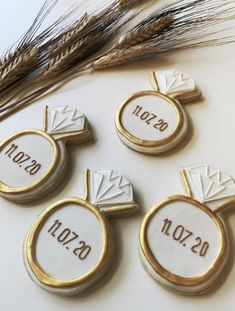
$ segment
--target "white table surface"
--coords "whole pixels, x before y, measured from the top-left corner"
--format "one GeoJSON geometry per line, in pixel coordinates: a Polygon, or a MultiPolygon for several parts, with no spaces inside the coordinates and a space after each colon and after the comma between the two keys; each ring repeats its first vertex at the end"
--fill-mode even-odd
{"type": "MultiPolygon", "coordinates": [[[[205,161],[235,177],[235,109],[234,86],[235,64],[235,45],[198,50],[146,62],[84,77],[74,80],[58,92],[0,123],[0,141],[15,132],[27,128],[42,129],[42,113],[44,105],[55,105],[72,104],[87,115],[92,126],[95,138],[93,142],[70,148],[70,162],[72,168],[66,181],[60,189],[43,200],[31,204],[27,207],[21,206],[0,198],[0,309],[8,311],[21,310],[47,311],[87,310],[137,311],[148,310],[191,310],[228,310],[234,307],[235,283],[234,245],[231,248],[229,272],[215,291],[204,296],[187,297],[169,292],[153,281],[146,273],[140,264],[137,249],[138,231],[143,214],[157,201],[171,195],[184,193],[178,173],[180,167],[205,161]],[[106,279],[83,297],[64,298],[46,292],[35,285],[26,274],[22,258],[22,242],[29,226],[46,207],[59,199],[72,196],[83,196],[82,181],[82,171],[86,168],[99,168],[104,166],[118,171],[127,177],[133,184],[137,200],[143,213],[129,218],[111,220],[116,233],[116,247],[115,260],[106,279]],[[203,100],[185,107],[191,119],[194,131],[191,141],[181,150],[166,156],[157,157],[141,155],[126,148],[117,137],[114,127],[114,113],[123,100],[135,91],[150,89],[150,71],[156,69],[173,68],[182,69],[193,77],[203,93],[203,100]]],[[[1,0],[0,21],[0,52],[18,38],[31,22],[43,0],[9,0],[5,1],[1,0]]],[[[235,215],[230,214],[228,222],[231,236],[231,246],[235,244],[235,215]]],[[[63,12],[63,0],[58,11],[63,12]]]]}

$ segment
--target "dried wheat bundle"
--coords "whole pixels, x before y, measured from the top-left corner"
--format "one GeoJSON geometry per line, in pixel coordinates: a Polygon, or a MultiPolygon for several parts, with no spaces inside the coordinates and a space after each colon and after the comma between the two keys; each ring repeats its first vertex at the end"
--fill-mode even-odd
{"type": "Polygon", "coordinates": [[[40,48],[40,44],[46,41],[55,31],[56,24],[54,24],[39,35],[34,36],[46,17],[54,7],[57,1],[53,1],[46,1],[38,13],[35,19],[30,27],[27,31],[17,43],[10,48],[6,52],[1,59],[0,64],[0,95],[9,88],[15,86],[15,84],[27,75],[40,66],[45,56],[39,53],[40,48]]]}
{"type": "Polygon", "coordinates": [[[72,8],[44,30],[38,33],[43,23],[49,14],[53,9],[59,0],[46,0],[37,15],[32,24],[23,36],[11,47],[7,50],[0,60],[0,93],[1,97],[7,92],[23,81],[24,81],[27,76],[36,70],[48,63],[48,49],[54,48],[53,43],[58,41],[58,38],[62,30],[68,28],[64,24],[73,13],[79,13],[79,9],[80,5],[73,9],[72,8]]]}
{"type": "MultiPolygon", "coordinates": [[[[42,54],[44,62],[40,74],[35,77],[33,82],[31,82],[23,86],[23,91],[25,94],[27,87],[36,89],[39,85],[43,87],[44,84],[48,85],[50,81],[57,79],[76,64],[79,64],[100,50],[119,30],[129,19],[123,20],[123,18],[128,11],[133,7],[145,1],[142,0],[131,1],[115,0],[113,3],[98,12],[94,12],[91,14],[85,13],[78,19],[52,38],[38,49],[38,55],[42,54]]],[[[0,104],[1,110],[5,111],[14,106],[10,101],[14,96],[0,104]]],[[[15,94],[19,95],[19,90],[15,94]]]]}
{"type": "Polygon", "coordinates": [[[205,0],[187,1],[181,0],[176,3],[156,11],[119,39],[107,53],[90,63],[87,67],[94,70],[104,70],[109,67],[119,66],[120,65],[161,54],[185,50],[191,48],[222,44],[226,42],[234,41],[234,37],[222,38],[218,33],[214,31],[214,27],[218,24],[234,19],[235,15],[235,2],[228,0],[222,2],[217,0],[205,0]],[[209,37],[216,34],[214,39],[209,37]],[[155,27],[158,30],[154,31],[155,27]]]}
{"type": "Polygon", "coordinates": [[[135,6],[137,1],[132,1],[133,3],[117,0],[100,12],[92,15],[86,13],[67,30],[59,35],[50,46],[48,56],[49,62],[35,82],[39,83],[57,78],[69,69],[75,64],[79,64],[84,60],[100,50],[119,30],[121,26],[125,23],[122,19],[131,6],[135,3],[135,6]],[[125,2],[125,6],[121,4],[125,2]]]}
{"type": "Polygon", "coordinates": [[[79,21],[59,35],[48,49],[48,64],[36,79],[33,84],[33,89],[19,99],[13,99],[12,101],[3,103],[0,107],[0,118],[4,118],[18,109],[24,107],[43,96],[60,85],[60,83],[77,75],[118,66],[150,57],[156,57],[161,54],[177,52],[191,48],[222,44],[233,41],[235,37],[223,36],[223,32],[217,33],[215,26],[220,24],[226,27],[228,22],[234,19],[235,15],[235,0],[196,0],[192,1],[186,0],[179,0],[167,5],[158,5],[154,12],[119,38],[113,45],[102,52],[102,47],[111,41],[120,29],[121,25],[121,19],[129,9],[139,1],[116,1],[110,6],[103,10],[97,15],[93,16],[83,15],[79,21]]]}

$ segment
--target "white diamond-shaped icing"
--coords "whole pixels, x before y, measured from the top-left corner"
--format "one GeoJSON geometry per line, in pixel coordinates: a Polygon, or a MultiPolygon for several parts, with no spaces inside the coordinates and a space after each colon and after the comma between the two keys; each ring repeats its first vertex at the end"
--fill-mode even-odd
{"type": "Polygon", "coordinates": [[[132,186],[128,180],[124,177],[116,172],[112,170],[104,170],[98,169],[96,170],[90,170],[89,181],[88,185],[89,191],[89,199],[91,203],[97,206],[113,206],[133,203],[133,191],[132,186]]]}
{"type": "Polygon", "coordinates": [[[155,75],[158,84],[159,90],[162,93],[171,96],[175,96],[179,94],[190,92],[192,92],[196,90],[196,86],[193,79],[191,77],[177,69],[171,69],[173,70],[160,71],[156,72],[155,75]]]}
{"type": "Polygon", "coordinates": [[[204,203],[229,198],[235,196],[235,183],[233,178],[227,174],[217,169],[206,164],[199,164],[200,165],[191,166],[183,169],[186,174],[187,180],[190,187],[193,193],[197,198],[200,202],[204,203]]]}
{"type": "Polygon", "coordinates": [[[85,125],[85,116],[75,108],[68,105],[64,105],[66,106],[48,108],[47,113],[47,123],[48,121],[47,128],[47,132],[50,134],[60,134],[72,132],[79,131],[83,130],[85,125]]]}

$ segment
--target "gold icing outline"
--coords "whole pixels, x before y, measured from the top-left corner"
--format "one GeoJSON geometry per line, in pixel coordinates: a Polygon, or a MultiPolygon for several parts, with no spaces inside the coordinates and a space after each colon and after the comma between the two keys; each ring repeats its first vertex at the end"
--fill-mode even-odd
{"type": "Polygon", "coordinates": [[[129,141],[136,145],[149,148],[161,146],[172,142],[178,136],[181,131],[183,127],[184,120],[184,116],[182,108],[178,102],[172,98],[168,96],[157,91],[147,90],[148,91],[143,91],[132,94],[117,110],[115,118],[115,122],[116,130],[129,141]],[[171,104],[176,111],[177,117],[177,123],[171,134],[166,137],[162,139],[156,140],[143,140],[136,137],[128,132],[124,127],[121,120],[123,111],[126,106],[133,100],[140,97],[147,96],[149,95],[156,96],[171,104]]]}
{"type": "Polygon", "coordinates": [[[213,212],[205,205],[193,199],[186,196],[179,195],[175,195],[164,200],[160,202],[153,206],[151,210],[146,214],[142,222],[139,234],[139,241],[141,250],[147,261],[156,273],[160,275],[164,279],[173,284],[177,286],[187,287],[200,285],[204,283],[210,279],[219,267],[222,262],[227,250],[228,244],[227,236],[222,222],[218,216],[213,212]],[[220,236],[220,250],[218,255],[215,260],[207,271],[203,274],[197,277],[193,277],[189,278],[183,277],[178,276],[170,272],[160,265],[152,253],[147,240],[147,231],[148,225],[154,215],[162,208],[168,204],[172,202],[176,202],[181,201],[190,203],[201,209],[209,215],[215,223],[218,229],[218,232],[220,236]]]}
{"type": "MultiPolygon", "coordinates": [[[[135,203],[134,202],[130,204],[119,205],[110,207],[97,207],[100,211],[102,213],[107,217],[118,217],[124,215],[122,214],[126,214],[128,215],[136,212],[139,208],[139,206],[135,203]]],[[[89,201],[89,183],[90,173],[90,169],[86,169],[84,172],[84,197],[85,201],[89,201]]]]}
{"type": "Polygon", "coordinates": [[[29,129],[30,130],[25,130],[18,132],[7,138],[4,142],[0,143],[0,152],[5,146],[7,144],[19,137],[22,136],[29,134],[35,134],[43,137],[52,145],[53,149],[53,158],[51,163],[49,167],[44,174],[39,179],[32,183],[28,185],[21,187],[17,187],[13,188],[6,185],[0,181],[0,191],[5,194],[16,194],[27,193],[35,189],[49,178],[55,169],[60,157],[59,150],[59,148],[56,142],[51,136],[44,132],[39,130],[29,129]]]}
{"type": "Polygon", "coordinates": [[[180,175],[184,189],[187,195],[191,197],[193,197],[193,193],[189,182],[188,179],[186,170],[183,168],[181,168],[180,171],[180,175]]]}
{"type": "Polygon", "coordinates": [[[156,73],[157,72],[153,71],[151,73],[151,83],[154,89],[156,89],[156,91],[160,92],[160,90],[156,75],[156,73]]]}
{"type": "Polygon", "coordinates": [[[108,224],[106,218],[92,205],[90,203],[78,198],[69,198],[58,201],[46,209],[38,218],[31,228],[26,239],[26,254],[25,258],[32,272],[41,284],[51,287],[56,288],[64,288],[77,287],[84,284],[91,279],[96,275],[103,270],[108,259],[109,248],[110,244],[110,240],[108,228],[108,224]],[[63,208],[69,204],[75,204],[80,205],[94,213],[100,223],[102,227],[103,237],[103,246],[101,255],[98,261],[95,265],[89,272],[82,276],[78,278],[74,278],[69,280],[62,280],[56,279],[52,277],[43,270],[40,266],[35,257],[35,247],[38,234],[41,228],[45,222],[51,214],[58,209],[63,208]]]}

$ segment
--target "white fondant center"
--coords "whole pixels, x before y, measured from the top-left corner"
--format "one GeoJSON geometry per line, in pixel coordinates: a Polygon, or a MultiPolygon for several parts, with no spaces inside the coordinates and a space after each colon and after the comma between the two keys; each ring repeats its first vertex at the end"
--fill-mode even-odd
{"type": "Polygon", "coordinates": [[[26,186],[31,184],[35,182],[43,176],[51,165],[54,155],[54,150],[52,145],[49,140],[42,136],[32,133],[28,133],[14,139],[4,146],[0,153],[0,181],[9,187],[13,188],[26,186]]]}
{"type": "Polygon", "coordinates": [[[220,237],[217,226],[210,216],[206,212],[187,202],[172,202],[161,209],[154,215],[149,224],[147,231],[147,237],[150,248],[154,256],[160,265],[173,274],[183,277],[196,277],[205,273],[213,264],[219,254],[220,246],[220,237]],[[192,233],[189,237],[183,240],[190,232],[192,233]],[[170,225],[166,222],[167,219],[171,221],[170,225]]]}
{"type": "Polygon", "coordinates": [[[167,101],[158,96],[150,95],[146,95],[141,97],[134,99],[127,104],[123,110],[121,117],[121,122],[124,128],[133,136],[142,140],[157,141],[165,138],[172,134],[177,125],[178,119],[177,112],[174,106],[167,101]]]}
{"type": "Polygon", "coordinates": [[[98,262],[102,253],[103,243],[102,227],[96,215],[86,208],[72,203],[62,207],[50,215],[40,230],[36,242],[36,259],[43,270],[52,277],[62,280],[68,280],[81,277],[90,272],[98,262]],[[57,219],[62,225],[56,225],[50,230],[57,219]],[[77,233],[78,237],[70,242],[67,241],[73,238],[77,233]],[[68,235],[63,241],[63,239],[69,231],[68,235]],[[78,258],[80,254],[83,259],[78,258]]]}

